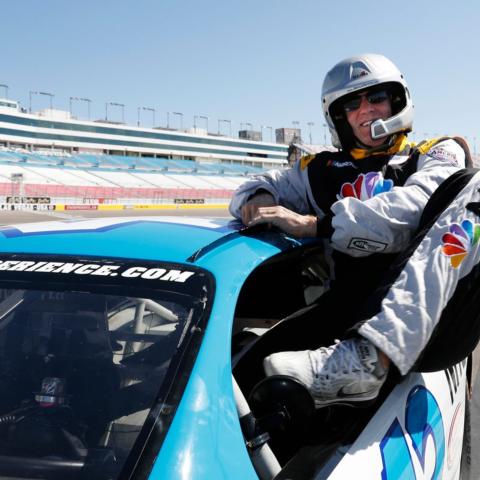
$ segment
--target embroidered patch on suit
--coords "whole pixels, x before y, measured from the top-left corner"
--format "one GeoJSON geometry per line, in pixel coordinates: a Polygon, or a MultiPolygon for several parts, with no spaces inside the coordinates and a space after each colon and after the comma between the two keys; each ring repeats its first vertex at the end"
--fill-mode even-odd
{"type": "Polygon", "coordinates": [[[458,167],[459,166],[459,162],[455,153],[447,149],[437,146],[439,147],[435,147],[428,152],[428,156],[437,160],[442,161],[442,163],[458,167]]]}
{"type": "Polygon", "coordinates": [[[458,268],[468,254],[472,247],[477,244],[480,237],[480,224],[474,224],[471,220],[465,219],[460,224],[454,223],[449,227],[449,232],[444,234],[442,237],[442,250],[445,255],[449,257],[453,268],[458,268]]]}
{"type": "Polygon", "coordinates": [[[366,174],[361,173],[353,183],[344,183],[341,188],[340,192],[337,196],[338,200],[349,197],[353,197],[363,201],[381,193],[390,191],[394,185],[392,180],[388,179],[384,179],[383,175],[379,172],[370,172],[366,174]]]}

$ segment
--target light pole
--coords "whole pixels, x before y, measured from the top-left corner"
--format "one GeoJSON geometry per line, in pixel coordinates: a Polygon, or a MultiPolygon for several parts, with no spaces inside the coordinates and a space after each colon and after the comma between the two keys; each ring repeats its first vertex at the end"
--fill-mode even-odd
{"type": "Polygon", "coordinates": [[[180,130],[183,130],[183,113],[179,112],[172,112],[171,111],[172,115],[176,115],[180,117],[180,130]]]}
{"type": "Polygon", "coordinates": [[[69,100],[69,111],[71,116],[73,116],[72,107],[72,101],[81,101],[87,103],[88,117],[89,120],[90,118],[90,109],[91,99],[79,97],[70,97],[69,100]]]}
{"type": "Polygon", "coordinates": [[[327,124],[325,123],[323,123],[324,133],[324,146],[328,145],[327,144],[327,124]]]}
{"type": "Polygon", "coordinates": [[[5,98],[8,99],[8,94],[9,86],[5,84],[0,84],[0,88],[1,87],[5,89],[5,98]]]}
{"type": "Polygon", "coordinates": [[[309,125],[309,142],[311,146],[312,144],[312,127],[314,124],[314,122],[310,122],[312,121],[308,122],[307,123],[308,127],[309,125]]]}
{"type": "Polygon", "coordinates": [[[206,130],[208,134],[208,121],[209,117],[202,115],[195,115],[194,118],[194,129],[198,128],[197,127],[197,119],[204,119],[206,122],[206,130]]]}
{"type": "Polygon", "coordinates": [[[271,126],[267,126],[263,125],[260,127],[261,129],[260,131],[262,140],[263,142],[263,129],[270,129],[270,140],[272,143],[272,130],[273,130],[271,126]]]}
{"type": "Polygon", "coordinates": [[[273,142],[273,130],[272,126],[266,126],[263,128],[269,129],[270,131],[270,142],[273,142]]]}
{"type": "Polygon", "coordinates": [[[209,118],[208,116],[204,116],[203,115],[199,116],[200,119],[204,119],[206,123],[206,131],[208,134],[208,122],[209,118]]]}
{"type": "Polygon", "coordinates": [[[108,106],[113,106],[120,107],[122,112],[122,123],[126,123],[124,121],[124,113],[125,105],[121,103],[113,102],[107,102],[105,105],[105,120],[108,121],[108,106]]]}
{"type": "Polygon", "coordinates": [[[48,96],[49,98],[50,106],[50,110],[52,110],[53,106],[53,100],[54,94],[48,93],[49,92],[35,91],[29,91],[29,110],[30,114],[32,111],[32,95],[39,95],[48,96]]]}
{"type": "Polygon", "coordinates": [[[144,107],[138,107],[137,110],[137,126],[140,126],[140,112],[141,110],[148,111],[152,112],[152,127],[156,126],[155,125],[155,117],[156,109],[152,107],[148,107],[142,106],[144,107]]]}
{"type": "Polygon", "coordinates": [[[87,110],[88,120],[90,120],[91,116],[90,117],[91,109],[91,104],[92,100],[88,98],[80,98],[80,101],[87,103],[87,110]]]}
{"type": "Polygon", "coordinates": [[[297,143],[300,139],[301,138],[299,134],[298,136],[299,130],[299,126],[300,122],[298,121],[292,121],[293,126],[294,124],[294,129],[298,130],[294,133],[293,140],[293,141],[297,141],[297,143]]]}
{"type": "Polygon", "coordinates": [[[220,123],[224,122],[229,124],[229,135],[231,138],[232,134],[232,128],[231,124],[232,124],[231,120],[225,119],[218,119],[218,134],[220,134],[220,123]]]}
{"type": "Polygon", "coordinates": [[[247,122],[246,121],[245,126],[250,126],[250,130],[253,130],[253,125],[251,123],[247,122]]]}
{"type": "Polygon", "coordinates": [[[29,113],[32,113],[32,96],[33,94],[37,94],[39,92],[33,91],[29,91],[29,113]]]}

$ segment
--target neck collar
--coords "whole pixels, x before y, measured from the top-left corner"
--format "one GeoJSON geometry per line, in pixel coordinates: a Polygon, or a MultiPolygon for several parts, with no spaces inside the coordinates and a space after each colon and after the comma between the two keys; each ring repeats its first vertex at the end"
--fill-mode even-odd
{"type": "Polygon", "coordinates": [[[397,153],[403,150],[410,145],[407,138],[407,135],[403,134],[399,134],[392,137],[389,142],[378,147],[371,148],[367,148],[355,147],[350,150],[350,154],[355,160],[359,160],[363,159],[367,157],[381,155],[392,155],[397,153]]]}

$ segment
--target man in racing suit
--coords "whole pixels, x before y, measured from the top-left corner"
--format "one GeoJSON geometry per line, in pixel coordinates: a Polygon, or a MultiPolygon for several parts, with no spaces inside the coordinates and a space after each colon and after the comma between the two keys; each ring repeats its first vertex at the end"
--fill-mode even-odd
{"type": "Polygon", "coordinates": [[[229,212],[249,226],[264,223],[272,224],[295,237],[319,236],[330,239],[334,266],[331,289],[312,310],[290,321],[290,327],[276,326],[283,349],[292,349],[269,355],[263,362],[266,375],[282,374],[293,376],[305,384],[314,397],[317,407],[337,402],[350,403],[370,401],[376,398],[392,363],[403,376],[413,368],[438,370],[465,358],[475,346],[478,339],[480,307],[473,296],[474,277],[480,275],[480,255],[479,194],[480,174],[464,168],[471,165],[467,144],[460,138],[444,138],[425,141],[415,146],[406,140],[413,123],[413,106],[404,77],[391,61],[380,55],[369,54],[346,59],[334,66],[325,78],[322,94],[324,114],[338,152],[325,152],[304,158],[290,169],[268,172],[242,184],[232,199],[229,212]],[[320,347],[318,338],[332,342],[331,347],[320,347]]]}

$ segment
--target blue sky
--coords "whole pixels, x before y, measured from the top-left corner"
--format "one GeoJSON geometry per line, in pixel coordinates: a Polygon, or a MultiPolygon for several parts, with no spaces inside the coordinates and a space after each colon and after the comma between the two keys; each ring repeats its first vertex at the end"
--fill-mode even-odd
{"type": "MultiPolygon", "coordinates": [[[[474,136],[480,149],[477,114],[480,100],[478,23],[480,4],[472,0],[459,2],[424,0],[414,2],[373,1],[271,0],[84,0],[75,2],[62,0],[19,0],[1,3],[0,48],[2,63],[0,83],[9,85],[9,96],[28,108],[30,90],[54,93],[54,107],[68,110],[70,96],[91,98],[92,119],[105,117],[105,102],[124,103],[126,122],[136,124],[138,106],[155,107],[157,125],[166,125],[166,112],[182,112],[184,127],[193,126],[194,115],[209,116],[209,130],[217,132],[219,118],[232,120],[234,131],[247,122],[257,129],[261,126],[288,127],[298,120],[306,141],[310,133],[306,122],[313,122],[313,142],[323,142],[324,134],[320,95],[324,74],[339,60],[353,54],[369,52],[381,53],[391,58],[403,72],[410,86],[415,106],[415,138],[447,133],[466,135],[473,144],[474,136]]],[[[49,106],[47,97],[33,95],[33,110],[49,106]]],[[[73,111],[80,117],[87,117],[86,103],[73,101],[73,111]]],[[[121,120],[120,107],[109,107],[109,119],[121,120]]],[[[142,110],[141,123],[151,125],[152,113],[142,110]]],[[[170,126],[177,126],[180,116],[170,116],[170,126]]],[[[205,126],[205,119],[197,119],[197,126],[205,126]]],[[[221,123],[222,131],[228,130],[227,123],[221,123]]]]}

